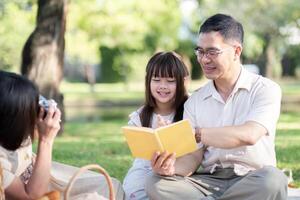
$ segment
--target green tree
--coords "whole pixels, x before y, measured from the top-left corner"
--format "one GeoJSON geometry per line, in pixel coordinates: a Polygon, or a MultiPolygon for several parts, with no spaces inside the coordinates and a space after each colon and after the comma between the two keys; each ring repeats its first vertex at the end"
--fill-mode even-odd
{"type": "Polygon", "coordinates": [[[269,77],[279,77],[281,74],[281,70],[280,61],[283,55],[285,49],[288,45],[286,38],[290,36],[281,31],[289,26],[299,27],[300,11],[300,3],[296,0],[264,0],[244,1],[232,0],[228,1],[214,0],[206,1],[201,1],[202,5],[202,9],[199,11],[206,17],[218,12],[232,15],[244,24],[245,32],[245,57],[255,59],[256,58],[260,58],[260,62],[263,66],[263,72],[269,77]]]}
{"type": "Polygon", "coordinates": [[[70,6],[70,21],[68,39],[72,37],[74,42],[67,42],[67,52],[71,52],[71,56],[76,56],[86,60],[86,62],[96,62],[96,51],[89,57],[79,48],[72,48],[79,40],[76,40],[78,35],[85,35],[84,40],[80,40],[84,47],[91,47],[92,50],[97,46],[101,49],[111,49],[111,53],[116,53],[111,57],[111,61],[106,60],[103,63],[103,56],[100,50],[100,61],[102,65],[102,74],[105,78],[110,75],[104,73],[107,72],[115,71],[121,80],[125,80],[124,76],[128,76],[129,79],[140,77],[144,70],[144,67],[150,55],[159,50],[175,50],[178,46],[178,31],[181,23],[179,7],[179,0],[166,1],[158,0],[149,1],[143,0],[136,0],[124,1],[120,0],[84,1],[78,1],[74,0],[70,6]],[[77,12],[72,14],[72,10],[79,10],[82,12],[77,12]],[[74,51],[68,49],[78,49],[74,51]],[[104,69],[109,67],[111,70],[104,69]]]}
{"type": "Polygon", "coordinates": [[[30,1],[2,0],[0,2],[0,24],[1,22],[0,33],[1,37],[0,38],[0,69],[18,72],[21,58],[21,53],[23,45],[26,39],[25,35],[29,35],[34,26],[34,14],[36,10],[36,5],[30,1]]]}

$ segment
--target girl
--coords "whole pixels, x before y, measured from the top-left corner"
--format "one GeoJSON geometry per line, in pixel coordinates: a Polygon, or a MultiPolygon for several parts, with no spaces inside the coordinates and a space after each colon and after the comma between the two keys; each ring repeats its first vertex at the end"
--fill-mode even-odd
{"type": "MultiPolygon", "coordinates": [[[[185,81],[189,74],[186,67],[178,55],[174,52],[158,52],[149,61],[146,67],[145,88],[145,105],[141,108],[131,114],[128,124],[134,126],[139,126],[155,128],[165,125],[171,122],[175,122],[181,120],[183,116],[183,105],[188,97],[185,85],[185,81]]],[[[150,161],[141,159],[135,159],[133,165],[129,170],[124,180],[123,186],[125,193],[127,199],[148,199],[144,187],[146,176],[152,174],[151,164],[150,161]]]]}
{"type": "Polygon", "coordinates": [[[39,94],[38,90],[31,81],[25,78],[16,74],[7,72],[0,71],[0,159],[0,163],[3,170],[3,186],[5,191],[6,199],[20,199],[25,200],[38,198],[48,191],[48,187],[50,180],[50,173],[52,150],[54,140],[60,128],[60,123],[61,114],[60,110],[51,105],[46,114],[43,108],[40,109],[38,104],[39,94]],[[32,146],[31,142],[35,135],[38,135],[37,155],[34,162],[32,158],[32,146]]]}

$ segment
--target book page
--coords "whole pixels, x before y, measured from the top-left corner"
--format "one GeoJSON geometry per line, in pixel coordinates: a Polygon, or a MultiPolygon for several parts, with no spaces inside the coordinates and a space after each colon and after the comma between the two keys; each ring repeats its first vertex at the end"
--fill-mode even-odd
{"type": "Polygon", "coordinates": [[[149,160],[152,158],[154,152],[159,151],[163,152],[162,151],[161,146],[157,140],[153,129],[143,127],[139,127],[125,126],[126,127],[122,127],[126,140],[133,156],[137,158],[141,158],[149,160]]]}
{"type": "Polygon", "coordinates": [[[158,135],[161,141],[161,143],[165,150],[166,150],[170,153],[176,152],[176,157],[179,157],[188,153],[190,153],[197,150],[197,145],[194,136],[193,130],[188,120],[182,120],[180,121],[158,129],[157,130],[158,135]]]}

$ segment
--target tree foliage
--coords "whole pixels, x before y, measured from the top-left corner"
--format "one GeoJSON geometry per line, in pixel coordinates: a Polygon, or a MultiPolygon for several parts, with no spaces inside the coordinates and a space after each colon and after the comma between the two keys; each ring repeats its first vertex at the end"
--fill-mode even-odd
{"type": "Polygon", "coordinates": [[[208,16],[217,12],[229,14],[241,21],[245,29],[245,39],[244,58],[249,61],[258,62],[267,76],[279,77],[281,74],[281,70],[280,61],[284,53],[290,45],[287,40],[290,36],[286,30],[292,27],[299,27],[300,21],[300,3],[296,0],[262,0],[244,1],[232,0],[228,1],[216,0],[201,0],[204,15],[208,16]]]}
{"type": "MultiPolygon", "coordinates": [[[[160,50],[177,50],[190,63],[196,67],[192,68],[194,78],[200,77],[199,67],[195,60],[193,50],[197,37],[200,24],[208,17],[216,13],[223,13],[232,15],[244,24],[245,32],[245,40],[243,56],[243,63],[255,63],[262,67],[261,71],[271,76],[279,76],[281,71],[280,62],[282,57],[289,52],[290,45],[299,45],[299,43],[291,43],[291,36],[294,29],[300,30],[300,5],[297,0],[263,0],[245,1],[231,0],[227,1],[217,0],[133,0],[91,0],[87,1],[77,0],[71,0],[68,10],[66,41],[66,56],[68,61],[80,63],[75,66],[92,65],[99,62],[103,70],[99,73],[102,77],[115,76],[114,81],[138,79],[143,79],[144,70],[147,61],[154,52],[160,50]],[[104,58],[100,49],[110,49],[115,55],[104,58]],[[192,9],[181,8],[182,2],[188,2],[192,4],[192,9]]],[[[19,66],[21,50],[26,38],[34,28],[35,14],[37,9],[35,0],[0,0],[0,20],[1,24],[0,31],[0,68],[17,70],[19,66]]]]}
{"type": "Polygon", "coordinates": [[[0,36],[0,69],[11,70],[16,72],[19,71],[20,62],[21,58],[21,51],[27,37],[33,29],[35,20],[36,6],[31,1],[11,0],[0,0],[0,36]]]}
{"type": "MultiPolygon", "coordinates": [[[[103,77],[108,78],[107,72],[115,71],[119,80],[129,75],[127,72],[132,72],[128,78],[137,77],[142,77],[136,75],[144,73],[140,70],[143,70],[149,56],[159,49],[168,50],[175,50],[178,46],[178,31],[181,21],[179,7],[178,8],[179,1],[175,0],[169,1],[163,0],[155,0],[151,1],[143,0],[131,0],[127,1],[117,0],[107,0],[95,1],[74,1],[70,8],[70,14],[69,18],[71,22],[68,26],[67,43],[67,51],[72,56],[79,57],[88,62],[94,62],[98,59],[101,64],[103,77]],[[116,54],[109,57],[114,60],[109,61],[100,54],[105,51],[92,51],[94,52],[84,51],[90,47],[94,50],[95,48],[102,49],[111,49],[111,52],[116,54]],[[76,10],[81,10],[80,15],[77,14],[76,10]],[[84,40],[78,40],[80,34],[84,40]],[[82,46],[82,48],[74,48],[74,46],[82,46]],[[137,59],[141,63],[136,63],[137,59]],[[78,44],[79,41],[83,43],[78,44]],[[105,68],[109,68],[107,71],[105,68]]],[[[117,79],[112,81],[118,81],[117,79]]]]}

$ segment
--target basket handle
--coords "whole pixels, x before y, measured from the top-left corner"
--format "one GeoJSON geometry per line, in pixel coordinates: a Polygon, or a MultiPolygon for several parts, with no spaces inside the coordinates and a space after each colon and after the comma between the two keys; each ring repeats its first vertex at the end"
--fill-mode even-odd
{"type": "Polygon", "coordinates": [[[73,176],[72,176],[65,190],[64,197],[65,200],[69,199],[69,195],[74,183],[76,179],[80,175],[84,172],[88,170],[94,169],[103,174],[108,184],[109,188],[109,199],[111,200],[115,200],[115,197],[113,185],[112,181],[109,175],[106,171],[106,170],[99,166],[100,165],[95,164],[92,164],[81,167],[73,176]]]}

